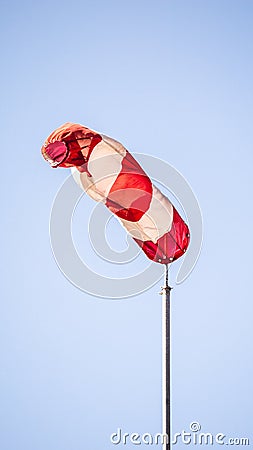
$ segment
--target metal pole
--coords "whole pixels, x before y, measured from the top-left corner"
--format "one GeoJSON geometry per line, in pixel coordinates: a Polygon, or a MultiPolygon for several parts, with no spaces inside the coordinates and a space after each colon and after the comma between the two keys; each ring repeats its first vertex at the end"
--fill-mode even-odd
{"type": "Polygon", "coordinates": [[[163,415],[163,450],[172,450],[171,439],[171,397],[170,393],[171,377],[170,364],[171,352],[171,348],[170,315],[170,296],[171,288],[168,283],[168,265],[165,265],[164,285],[162,288],[162,357],[162,403],[163,415]]]}

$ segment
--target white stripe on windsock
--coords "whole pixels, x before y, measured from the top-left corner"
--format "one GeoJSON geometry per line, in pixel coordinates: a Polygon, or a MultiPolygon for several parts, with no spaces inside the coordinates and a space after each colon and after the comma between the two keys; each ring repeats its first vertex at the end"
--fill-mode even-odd
{"type": "Polygon", "coordinates": [[[87,169],[92,176],[89,176],[86,172],[80,173],[75,167],[71,169],[75,180],[83,190],[85,190],[90,197],[97,201],[105,201],[113,185],[121,171],[122,167],[122,161],[126,154],[126,149],[121,144],[114,140],[103,135],[103,140],[94,147],[89,158],[87,169]]]}

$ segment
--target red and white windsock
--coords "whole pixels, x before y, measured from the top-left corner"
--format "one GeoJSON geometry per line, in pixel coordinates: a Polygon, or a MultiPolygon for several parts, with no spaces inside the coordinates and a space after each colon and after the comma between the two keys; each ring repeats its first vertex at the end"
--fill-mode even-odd
{"type": "Polygon", "coordinates": [[[66,123],[50,134],[42,148],[42,156],[54,167],[60,167],[71,168],[74,179],[85,192],[96,201],[103,202],[118,218],[127,231],[150,259],[156,262],[167,264],[177,259],[185,253],[189,243],[190,236],[188,227],[169,200],[155,187],[148,176],[129,152],[118,141],[78,124],[66,123]]]}

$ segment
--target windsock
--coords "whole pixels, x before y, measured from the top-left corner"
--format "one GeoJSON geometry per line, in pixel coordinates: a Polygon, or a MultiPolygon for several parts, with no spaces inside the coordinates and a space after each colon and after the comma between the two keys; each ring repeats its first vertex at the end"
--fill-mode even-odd
{"type": "Polygon", "coordinates": [[[166,264],[173,262],[185,253],[189,244],[190,236],[188,227],[168,198],[154,185],[149,177],[128,150],[119,142],[111,138],[79,124],[66,123],[50,134],[42,148],[42,155],[50,164],[54,168],[58,167],[71,168],[73,177],[80,187],[93,199],[98,202],[102,202],[119,220],[123,226],[141,248],[149,259],[159,263],[166,264]]]}

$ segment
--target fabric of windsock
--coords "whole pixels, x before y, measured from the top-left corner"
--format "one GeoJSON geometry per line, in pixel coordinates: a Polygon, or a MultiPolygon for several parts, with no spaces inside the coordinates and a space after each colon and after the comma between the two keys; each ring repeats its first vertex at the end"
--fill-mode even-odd
{"type": "Polygon", "coordinates": [[[118,218],[123,226],[150,259],[156,262],[166,264],[173,262],[185,253],[189,244],[190,236],[188,227],[168,198],[153,184],[148,176],[128,150],[116,140],[78,124],[66,123],[50,134],[42,148],[42,156],[54,167],[60,167],[71,168],[74,179],[83,190],[93,199],[98,202],[103,202],[108,209],[118,218]]]}

